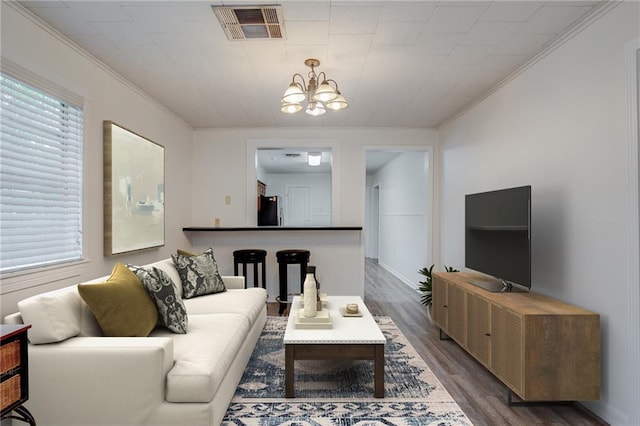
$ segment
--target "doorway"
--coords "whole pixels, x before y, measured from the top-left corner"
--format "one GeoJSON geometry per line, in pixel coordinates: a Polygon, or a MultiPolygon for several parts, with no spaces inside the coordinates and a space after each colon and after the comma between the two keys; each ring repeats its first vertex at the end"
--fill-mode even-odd
{"type": "Polygon", "coordinates": [[[374,259],[377,263],[379,255],[379,193],[380,189],[378,184],[372,187],[371,199],[370,226],[368,234],[369,239],[368,250],[368,257],[374,259]]]}
{"type": "Polygon", "coordinates": [[[365,240],[365,269],[372,261],[412,288],[417,289],[421,277],[417,271],[432,263],[432,214],[433,174],[431,165],[432,147],[392,147],[386,148],[372,147],[365,149],[366,176],[364,236],[365,240]]]}

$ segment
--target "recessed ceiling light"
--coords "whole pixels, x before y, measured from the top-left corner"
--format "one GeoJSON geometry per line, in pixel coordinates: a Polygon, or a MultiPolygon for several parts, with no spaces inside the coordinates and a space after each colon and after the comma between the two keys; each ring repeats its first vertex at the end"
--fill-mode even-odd
{"type": "Polygon", "coordinates": [[[308,165],[311,166],[319,166],[321,163],[321,153],[317,152],[312,152],[308,153],[308,165]]]}

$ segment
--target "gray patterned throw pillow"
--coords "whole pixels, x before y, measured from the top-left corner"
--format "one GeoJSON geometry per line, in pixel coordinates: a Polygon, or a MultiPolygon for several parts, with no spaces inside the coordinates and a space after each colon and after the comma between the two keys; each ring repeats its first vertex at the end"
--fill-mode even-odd
{"type": "Polygon", "coordinates": [[[219,273],[212,248],[210,248],[200,255],[194,256],[187,256],[179,254],[171,255],[182,282],[183,288],[183,298],[189,298],[226,291],[224,283],[219,273]]]}
{"type": "Polygon", "coordinates": [[[175,285],[169,276],[161,269],[154,267],[142,267],[131,265],[126,265],[130,270],[135,273],[149,293],[156,305],[158,312],[158,323],[173,332],[179,334],[187,334],[188,326],[187,312],[184,303],[178,294],[175,285]]]}

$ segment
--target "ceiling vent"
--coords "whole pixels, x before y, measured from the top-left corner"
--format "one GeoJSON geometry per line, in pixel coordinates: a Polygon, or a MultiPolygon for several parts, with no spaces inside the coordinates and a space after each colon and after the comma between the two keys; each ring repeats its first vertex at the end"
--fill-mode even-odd
{"type": "Polygon", "coordinates": [[[282,13],[282,8],[279,6],[246,6],[226,7],[212,6],[212,8],[218,18],[227,37],[230,40],[265,39],[284,39],[284,21],[282,13]]]}

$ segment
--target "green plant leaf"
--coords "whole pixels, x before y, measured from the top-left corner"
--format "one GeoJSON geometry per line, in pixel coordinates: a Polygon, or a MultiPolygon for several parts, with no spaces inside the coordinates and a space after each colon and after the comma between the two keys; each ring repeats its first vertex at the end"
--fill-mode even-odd
{"type": "MultiPolygon", "coordinates": [[[[420,300],[423,305],[427,306],[432,303],[432,276],[434,265],[432,264],[429,268],[425,267],[419,270],[418,269],[418,273],[426,277],[424,281],[419,281],[419,285],[418,289],[421,293],[421,298],[420,300]]],[[[446,272],[458,272],[460,271],[450,266],[444,265],[446,272]]]]}
{"type": "Polygon", "coordinates": [[[421,303],[427,307],[432,301],[432,274],[434,266],[432,264],[430,268],[424,267],[417,272],[425,276],[425,281],[419,281],[420,287],[419,285],[418,290],[422,293],[421,298],[421,303]]]}

